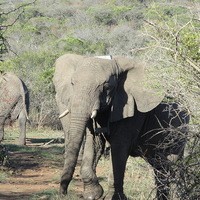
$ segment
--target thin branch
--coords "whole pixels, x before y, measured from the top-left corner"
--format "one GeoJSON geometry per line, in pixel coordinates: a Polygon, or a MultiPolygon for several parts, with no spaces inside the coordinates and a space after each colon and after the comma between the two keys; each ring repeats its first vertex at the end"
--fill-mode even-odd
{"type": "Polygon", "coordinates": [[[46,146],[52,143],[54,143],[61,140],[64,135],[64,133],[61,134],[61,135],[56,138],[53,139],[43,145],[44,146],[46,146]]]}
{"type": "MultiPolygon", "coordinates": [[[[9,15],[11,13],[16,12],[16,11],[21,9],[22,7],[23,9],[21,13],[19,13],[19,14],[15,20],[10,24],[4,25],[0,25],[0,36],[1,44],[1,48],[0,50],[2,55],[4,52],[8,52],[9,49],[10,51],[10,46],[5,37],[4,34],[7,30],[7,29],[15,24],[23,13],[24,13],[24,8],[29,5],[36,3],[37,0],[32,1],[34,2],[27,3],[18,7],[7,12],[4,12],[0,13],[0,18],[3,15],[9,15]]],[[[1,59],[0,61],[2,61],[1,59]]]]}
{"type": "Polygon", "coordinates": [[[153,48],[159,48],[164,49],[171,52],[175,55],[178,55],[184,59],[185,59],[186,62],[190,64],[190,66],[191,66],[197,71],[200,73],[200,67],[198,66],[193,62],[192,61],[192,60],[187,57],[183,56],[181,53],[168,47],[161,46],[157,45],[152,45],[152,46],[140,48],[134,48],[130,50],[131,52],[136,51],[141,51],[153,48]]]}
{"type": "Polygon", "coordinates": [[[143,21],[152,26],[158,30],[160,30],[160,27],[156,26],[153,22],[148,21],[144,19],[143,20],[143,21]]]}
{"type": "Polygon", "coordinates": [[[192,24],[190,23],[194,20],[192,19],[185,24],[177,31],[176,36],[178,36],[178,35],[184,28],[190,24],[192,24]]]}
{"type": "Polygon", "coordinates": [[[191,59],[190,59],[187,57],[182,57],[185,58],[186,62],[187,62],[196,70],[200,73],[200,67],[199,67],[192,62],[191,59]]]}
{"type": "Polygon", "coordinates": [[[19,18],[24,12],[24,7],[28,6],[35,3],[37,0],[34,0],[34,1],[20,6],[8,12],[4,12],[0,13],[0,16],[5,15],[7,15],[21,9],[22,7],[23,9],[23,10],[14,21],[15,22],[10,23],[12,24],[4,25],[0,25],[0,31],[2,28],[6,28],[14,25],[19,18]]]}

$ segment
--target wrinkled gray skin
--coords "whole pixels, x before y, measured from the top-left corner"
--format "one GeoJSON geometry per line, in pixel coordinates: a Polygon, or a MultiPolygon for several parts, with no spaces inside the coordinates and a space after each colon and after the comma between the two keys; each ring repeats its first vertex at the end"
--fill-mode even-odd
{"type": "MultiPolygon", "coordinates": [[[[65,159],[63,173],[61,178],[60,191],[63,195],[67,193],[67,189],[73,175],[79,152],[85,133],[86,131],[86,141],[81,168],[81,173],[84,184],[84,193],[83,195],[85,199],[97,199],[101,197],[103,193],[103,189],[98,182],[95,171],[96,166],[105,144],[105,140],[102,134],[97,134],[94,132],[101,132],[100,128],[104,129],[110,122],[114,123],[121,120],[134,116],[135,105],[140,112],[147,112],[152,110],[162,101],[163,97],[158,95],[146,88],[143,81],[144,77],[144,66],[132,59],[120,57],[116,57],[111,60],[80,56],[78,55],[66,54],[57,59],[56,64],[55,72],[53,80],[56,90],[56,101],[61,115],[68,109],[70,114],[62,116],[61,120],[65,134],[65,159]]],[[[115,188],[115,193],[121,192],[122,185],[117,183],[114,184],[120,186],[115,188]]],[[[113,199],[118,199],[114,197],[113,199]]]]}
{"type": "Polygon", "coordinates": [[[25,145],[26,143],[26,123],[28,119],[27,112],[28,114],[29,100],[29,96],[27,88],[22,80],[21,80],[15,75],[12,73],[8,72],[3,74],[0,76],[0,128],[0,141],[2,141],[4,137],[4,124],[9,123],[18,119],[20,128],[20,133],[18,143],[20,145],[25,145]]]}

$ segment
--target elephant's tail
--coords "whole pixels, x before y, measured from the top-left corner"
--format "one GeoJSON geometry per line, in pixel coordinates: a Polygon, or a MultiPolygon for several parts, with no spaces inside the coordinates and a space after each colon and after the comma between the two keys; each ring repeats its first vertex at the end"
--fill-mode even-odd
{"type": "Polygon", "coordinates": [[[26,117],[26,121],[30,124],[31,124],[30,120],[28,116],[28,112],[26,103],[23,97],[21,95],[16,101],[16,102],[13,106],[13,108],[11,114],[11,121],[15,121],[19,116],[21,112],[24,112],[24,116],[26,117]]]}
{"type": "Polygon", "coordinates": [[[27,91],[26,90],[24,95],[23,96],[23,106],[22,104],[23,108],[21,108],[25,110],[24,111],[26,117],[26,121],[30,124],[31,124],[31,122],[28,115],[29,111],[29,94],[26,94],[27,93],[29,92],[27,91]],[[26,96],[28,95],[28,97],[26,96]]]}
{"type": "Polygon", "coordinates": [[[29,93],[28,89],[23,81],[20,79],[23,87],[21,88],[23,88],[21,93],[22,95],[23,102],[23,106],[26,118],[28,123],[31,124],[31,122],[28,116],[29,110],[29,103],[30,105],[29,97],[29,93]]]}
{"type": "MultiPolygon", "coordinates": [[[[26,109],[25,110],[26,118],[27,121],[31,126],[31,122],[28,116],[27,109],[26,109]]],[[[26,107],[26,106],[25,104],[25,109],[26,107]]]]}

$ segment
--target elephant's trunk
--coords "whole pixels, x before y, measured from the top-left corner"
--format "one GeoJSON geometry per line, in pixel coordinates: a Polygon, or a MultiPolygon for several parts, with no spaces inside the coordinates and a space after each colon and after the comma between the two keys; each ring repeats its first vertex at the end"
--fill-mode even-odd
{"type": "Polygon", "coordinates": [[[65,146],[65,160],[63,173],[61,178],[60,191],[62,194],[66,194],[68,186],[72,178],[74,172],[78,157],[79,152],[83,138],[87,123],[89,117],[88,114],[84,114],[76,113],[71,112],[71,121],[70,125],[69,134],[66,139],[65,146]]]}

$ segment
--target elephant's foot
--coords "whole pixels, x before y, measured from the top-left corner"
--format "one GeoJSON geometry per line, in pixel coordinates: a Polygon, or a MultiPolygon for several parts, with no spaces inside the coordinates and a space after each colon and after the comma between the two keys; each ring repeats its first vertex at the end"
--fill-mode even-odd
{"type": "Polygon", "coordinates": [[[68,185],[65,181],[61,181],[59,190],[59,194],[62,196],[67,194],[67,191],[68,185]]]}
{"type": "Polygon", "coordinates": [[[100,198],[103,194],[103,191],[104,193],[102,186],[98,183],[94,183],[96,184],[86,185],[85,185],[84,189],[83,196],[85,200],[96,200],[100,198]]]}
{"type": "Polygon", "coordinates": [[[114,193],[113,191],[109,191],[105,197],[104,196],[104,200],[128,200],[128,199],[125,195],[124,193],[114,193]]]}
{"type": "Polygon", "coordinates": [[[59,192],[59,193],[61,196],[65,196],[67,194],[67,190],[62,187],[60,187],[59,192]]]}

